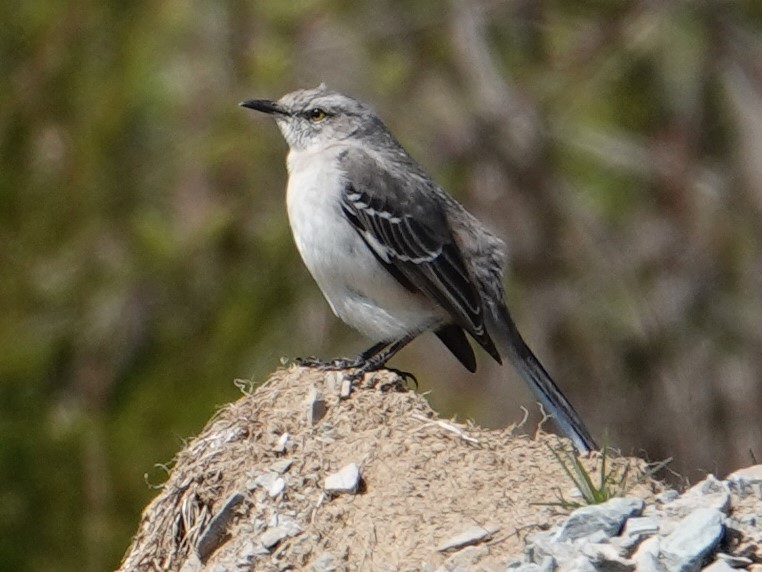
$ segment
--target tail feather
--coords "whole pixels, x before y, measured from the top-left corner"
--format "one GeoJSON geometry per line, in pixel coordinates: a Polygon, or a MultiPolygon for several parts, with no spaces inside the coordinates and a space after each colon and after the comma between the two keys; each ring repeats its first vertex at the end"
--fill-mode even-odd
{"type": "Polygon", "coordinates": [[[508,358],[528,385],[536,397],[561,431],[581,453],[599,449],[578,413],[522,338],[507,308],[502,303],[491,309],[489,330],[496,343],[498,349],[503,356],[508,358]]]}

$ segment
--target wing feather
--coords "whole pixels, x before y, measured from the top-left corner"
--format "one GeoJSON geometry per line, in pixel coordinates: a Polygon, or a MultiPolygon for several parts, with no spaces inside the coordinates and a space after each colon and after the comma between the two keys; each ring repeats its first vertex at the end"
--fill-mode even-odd
{"type": "MultiPolygon", "coordinates": [[[[374,159],[360,150],[351,150],[343,154],[341,159],[346,175],[346,182],[341,199],[341,207],[346,217],[378,258],[406,288],[418,290],[440,305],[451,315],[453,322],[470,333],[491,355],[498,356],[494,344],[485,328],[484,313],[480,296],[458,246],[449,227],[444,206],[434,190],[417,187],[409,181],[396,178],[380,167],[374,159]]],[[[419,181],[432,186],[430,181],[419,181]]]]}

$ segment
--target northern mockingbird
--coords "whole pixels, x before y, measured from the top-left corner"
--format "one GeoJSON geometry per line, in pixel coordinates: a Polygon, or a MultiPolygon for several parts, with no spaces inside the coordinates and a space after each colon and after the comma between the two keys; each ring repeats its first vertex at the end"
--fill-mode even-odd
{"type": "Polygon", "coordinates": [[[523,340],[505,304],[502,279],[506,255],[504,244],[433,181],[416,161],[412,159],[367,105],[322,86],[288,93],[278,101],[255,99],[244,101],[240,105],[272,116],[289,146],[287,164],[289,176],[286,197],[288,216],[296,245],[306,265],[337,317],[377,343],[354,359],[329,362],[336,367],[353,367],[362,372],[378,369],[399,350],[423,332],[432,331],[471,373],[476,370],[475,356],[465,331],[499,363],[508,357],[561,430],[582,453],[597,448],[579,415],[523,340]]]}

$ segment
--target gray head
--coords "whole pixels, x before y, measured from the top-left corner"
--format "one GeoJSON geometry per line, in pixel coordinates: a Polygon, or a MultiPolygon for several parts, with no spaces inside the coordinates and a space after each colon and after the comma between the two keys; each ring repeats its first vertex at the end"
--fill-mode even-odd
{"type": "Polygon", "coordinates": [[[299,151],[353,138],[361,138],[373,135],[386,137],[390,137],[386,129],[370,108],[361,102],[340,93],[328,90],[322,83],[318,88],[294,91],[285,95],[277,101],[252,99],[242,102],[241,106],[272,115],[291,149],[299,151]]]}

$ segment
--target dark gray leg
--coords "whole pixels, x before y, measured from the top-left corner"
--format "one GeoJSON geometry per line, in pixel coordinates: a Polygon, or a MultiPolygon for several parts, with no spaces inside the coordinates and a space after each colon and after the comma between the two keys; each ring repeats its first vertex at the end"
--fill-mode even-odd
{"type": "MultiPolygon", "coordinates": [[[[297,358],[294,360],[297,365],[308,367],[312,367],[328,371],[333,371],[337,370],[363,368],[367,365],[369,361],[374,360],[378,354],[384,351],[386,347],[392,345],[388,342],[381,342],[372,346],[354,358],[336,358],[328,360],[322,360],[314,357],[302,358],[297,358]]],[[[363,371],[369,371],[374,368],[369,369],[363,371]]]]}

